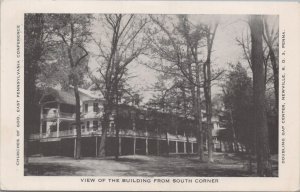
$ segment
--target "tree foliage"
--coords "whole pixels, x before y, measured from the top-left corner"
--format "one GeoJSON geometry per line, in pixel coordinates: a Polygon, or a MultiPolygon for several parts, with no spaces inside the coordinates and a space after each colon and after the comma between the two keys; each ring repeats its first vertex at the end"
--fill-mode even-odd
{"type": "Polygon", "coordinates": [[[250,114],[253,114],[253,96],[252,79],[248,76],[247,71],[239,62],[237,65],[231,65],[231,69],[227,75],[227,79],[223,87],[223,99],[225,110],[226,124],[232,134],[233,138],[225,138],[228,140],[235,140],[240,143],[246,146],[249,150],[253,150],[254,137],[253,116],[250,114]]]}

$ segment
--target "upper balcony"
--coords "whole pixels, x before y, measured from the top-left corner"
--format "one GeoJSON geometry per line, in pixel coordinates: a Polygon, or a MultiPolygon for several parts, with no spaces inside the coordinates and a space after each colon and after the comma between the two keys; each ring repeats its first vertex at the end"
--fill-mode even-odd
{"type": "Polygon", "coordinates": [[[59,112],[60,113],[56,112],[52,112],[54,113],[50,113],[42,114],[42,119],[47,119],[60,118],[71,119],[75,119],[76,116],[75,113],[71,113],[59,112]]]}

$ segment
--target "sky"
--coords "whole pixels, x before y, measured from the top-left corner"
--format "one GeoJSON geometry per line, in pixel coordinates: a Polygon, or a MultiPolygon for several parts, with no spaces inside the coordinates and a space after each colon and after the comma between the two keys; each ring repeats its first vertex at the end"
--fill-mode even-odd
{"type": "MultiPolygon", "coordinates": [[[[212,69],[229,69],[229,63],[236,64],[240,61],[245,67],[249,67],[247,63],[244,59],[242,49],[237,45],[236,38],[240,38],[244,33],[244,35],[249,31],[249,27],[247,23],[247,15],[189,15],[189,19],[190,19],[192,23],[196,24],[200,22],[205,23],[209,23],[214,22],[217,20],[219,21],[219,25],[216,33],[215,40],[213,45],[212,60],[212,69]]],[[[152,85],[157,81],[157,72],[135,61],[136,62],[131,63],[129,69],[130,74],[135,77],[130,79],[129,84],[141,93],[142,93],[144,98],[143,101],[144,103],[148,101],[153,95],[153,91],[150,90],[152,85]]],[[[212,96],[221,93],[221,90],[219,85],[220,81],[216,82],[212,88],[212,96]]],[[[95,65],[95,61],[93,57],[90,60],[90,66],[95,65]]],[[[275,17],[275,22],[279,23],[278,22],[275,17]]],[[[101,26],[95,26],[96,28],[101,26]]]]}
{"type": "MultiPolygon", "coordinates": [[[[246,22],[241,19],[246,19],[242,16],[220,16],[220,23],[216,33],[215,39],[213,47],[212,62],[212,68],[228,69],[228,63],[232,63],[243,62],[243,55],[240,47],[236,43],[235,38],[240,36],[241,32],[248,30],[248,27],[246,22]]],[[[137,77],[131,80],[131,84],[133,84],[140,89],[147,89],[144,92],[144,102],[151,98],[153,93],[150,89],[150,91],[147,88],[154,84],[157,80],[157,72],[150,69],[143,65],[136,63],[130,68],[130,72],[137,75],[137,77]]],[[[217,18],[209,16],[197,15],[191,15],[190,18],[195,23],[200,22],[207,22],[217,18]]],[[[217,84],[212,87],[212,94],[214,95],[220,93],[220,88],[217,84]]]]}

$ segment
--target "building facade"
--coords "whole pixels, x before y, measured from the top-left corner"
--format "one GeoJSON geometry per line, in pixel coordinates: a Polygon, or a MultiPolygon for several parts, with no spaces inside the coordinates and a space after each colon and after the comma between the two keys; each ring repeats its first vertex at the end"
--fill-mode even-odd
{"type": "MultiPolygon", "coordinates": [[[[143,109],[133,106],[122,104],[118,106],[118,115],[113,112],[110,118],[109,128],[107,132],[106,155],[114,155],[118,147],[120,155],[129,155],[133,154],[150,155],[179,154],[192,154],[197,152],[196,130],[192,119],[183,117],[175,114],[161,112],[151,109],[143,109]],[[119,126],[119,142],[116,142],[116,126],[119,126]]],[[[30,135],[30,154],[73,156],[76,144],[75,105],[75,99],[73,90],[68,91],[64,91],[53,89],[48,89],[43,95],[39,102],[40,106],[40,122],[39,133],[34,133],[30,135]]],[[[103,100],[99,99],[101,97],[87,90],[80,89],[81,133],[82,137],[81,142],[82,156],[88,156],[93,157],[97,156],[99,146],[101,140],[102,130],[103,100]]],[[[222,145],[218,138],[218,131],[224,129],[220,125],[218,118],[214,116],[212,120],[214,143],[215,150],[222,151],[222,145]]],[[[205,123],[205,114],[203,120],[205,123]]]]}

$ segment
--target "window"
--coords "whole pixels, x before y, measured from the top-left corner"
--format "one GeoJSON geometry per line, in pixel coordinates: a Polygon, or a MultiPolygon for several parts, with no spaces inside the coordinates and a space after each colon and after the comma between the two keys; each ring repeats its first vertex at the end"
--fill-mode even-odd
{"type": "Polygon", "coordinates": [[[96,130],[98,129],[98,121],[93,121],[93,129],[96,130]]]}
{"type": "Polygon", "coordinates": [[[98,104],[99,103],[94,103],[93,106],[93,110],[94,112],[98,112],[99,111],[98,104]]]}
{"type": "Polygon", "coordinates": [[[90,128],[90,122],[88,120],[87,123],[86,127],[89,128],[90,128]]]}
{"type": "Polygon", "coordinates": [[[85,110],[83,111],[88,112],[88,104],[85,104],[85,110]]]}

